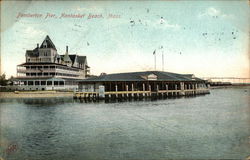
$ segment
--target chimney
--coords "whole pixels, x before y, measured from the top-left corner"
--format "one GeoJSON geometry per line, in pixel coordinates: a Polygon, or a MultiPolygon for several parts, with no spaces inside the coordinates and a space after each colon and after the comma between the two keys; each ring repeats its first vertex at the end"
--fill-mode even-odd
{"type": "Polygon", "coordinates": [[[68,46],[66,46],[66,51],[68,54],[68,46]]]}
{"type": "Polygon", "coordinates": [[[39,43],[37,43],[37,48],[39,48],[39,43]]]}

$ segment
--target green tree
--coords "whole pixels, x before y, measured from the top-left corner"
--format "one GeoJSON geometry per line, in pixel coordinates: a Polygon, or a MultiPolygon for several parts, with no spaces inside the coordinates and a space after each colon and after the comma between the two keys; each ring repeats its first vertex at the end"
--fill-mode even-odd
{"type": "Polygon", "coordinates": [[[8,81],[6,78],[6,77],[5,73],[1,75],[0,78],[0,85],[2,86],[6,86],[8,81]]]}
{"type": "Polygon", "coordinates": [[[7,82],[8,80],[7,85],[13,85],[14,83],[14,77],[12,76],[7,80],[7,82]]]}

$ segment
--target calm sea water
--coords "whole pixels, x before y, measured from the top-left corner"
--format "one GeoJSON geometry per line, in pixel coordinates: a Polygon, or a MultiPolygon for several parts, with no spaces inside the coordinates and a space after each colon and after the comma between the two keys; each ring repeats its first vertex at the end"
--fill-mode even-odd
{"type": "Polygon", "coordinates": [[[60,160],[111,159],[208,159],[244,159],[250,155],[250,87],[241,87],[239,88],[217,89],[211,90],[211,94],[204,96],[200,96],[189,98],[170,99],[154,101],[139,101],[116,103],[83,103],[69,99],[17,99],[1,100],[0,105],[0,118],[1,122],[0,131],[1,156],[6,160],[60,160]],[[6,152],[6,149],[13,144],[17,146],[15,150],[6,152]]]}

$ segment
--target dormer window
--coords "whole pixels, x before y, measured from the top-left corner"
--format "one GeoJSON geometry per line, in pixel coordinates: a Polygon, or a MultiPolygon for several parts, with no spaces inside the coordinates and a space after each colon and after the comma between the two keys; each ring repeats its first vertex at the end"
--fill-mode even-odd
{"type": "Polygon", "coordinates": [[[153,74],[149,74],[147,77],[148,80],[157,80],[157,75],[153,74]]]}
{"type": "Polygon", "coordinates": [[[46,40],[43,44],[44,48],[47,48],[47,45],[46,40]]]}

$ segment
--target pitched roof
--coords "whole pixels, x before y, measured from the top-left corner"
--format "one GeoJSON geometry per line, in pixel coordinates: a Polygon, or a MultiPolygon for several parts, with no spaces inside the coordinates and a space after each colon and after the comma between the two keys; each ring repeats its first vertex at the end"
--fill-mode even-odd
{"type": "Polygon", "coordinates": [[[78,59],[78,63],[82,63],[83,64],[86,60],[86,56],[78,56],[77,59],[78,59]]]}
{"type": "Polygon", "coordinates": [[[38,57],[39,55],[38,47],[32,50],[26,50],[26,55],[30,57],[38,57]]]}
{"type": "Polygon", "coordinates": [[[57,50],[55,46],[49,36],[47,35],[44,40],[40,46],[40,48],[52,48],[56,50],[57,50]],[[48,46],[43,45],[45,44],[48,46]]]}
{"type": "Polygon", "coordinates": [[[153,81],[204,81],[204,80],[197,78],[192,78],[192,77],[181,74],[173,73],[169,72],[155,71],[147,71],[143,72],[133,72],[123,73],[109,74],[93,77],[92,77],[82,80],[82,82],[95,82],[114,81],[151,81],[145,77],[148,77],[149,75],[153,76],[155,76],[158,78],[153,81]]]}
{"type": "Polygon", "coordinates": [[[26,53],[27,56],[32,57],[38,57],[40,55],[35,53],[34,54],[33,50],[27,50],[26,53]]]}
{"type": "Polygon", "coordinates": [[[60,55],[61,59],[62,60],[66,62],[67,61],[68,62],[72,62],[71,57],[70,59],[70,55],[60,55]]]}
{"type": "MultiPolygon", "coordinates": [[[[76,56],[77,58],[77,62],[83,64],[86,60],[86,56],[79,56],[75,54],[73,55],[68,55],[70,59],[72,62],[73,63],[75,62],[76,56]]],[[[66,55],[60,55],[63,60],[65,56],[66,55]]]]}
{"type": "Polygon", "coordinates": [[[69,55],[70,58],[73,64],[74,64],[76,56],[77,55],[69,55]]]}

